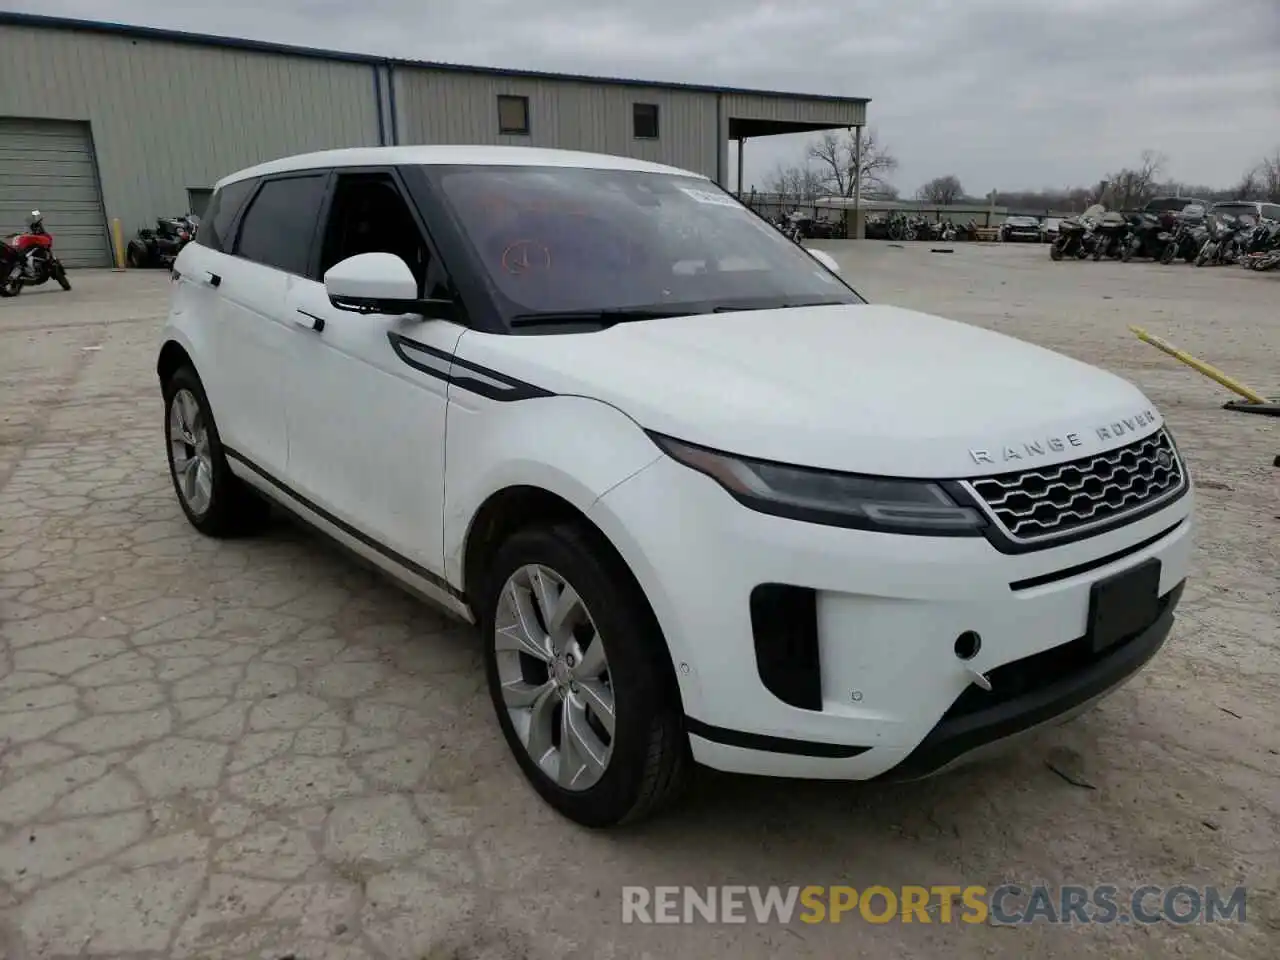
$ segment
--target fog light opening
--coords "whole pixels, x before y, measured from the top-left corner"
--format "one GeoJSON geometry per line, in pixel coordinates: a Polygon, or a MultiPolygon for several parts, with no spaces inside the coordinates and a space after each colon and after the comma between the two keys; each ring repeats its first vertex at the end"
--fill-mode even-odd
{"type": "Polygon", "coordinates": [[[954,645],[955,656],[964,661],[970,660],[978,654],[981,648],[981,636],[975,631],[965,631],[958,636],[954,645]]]}

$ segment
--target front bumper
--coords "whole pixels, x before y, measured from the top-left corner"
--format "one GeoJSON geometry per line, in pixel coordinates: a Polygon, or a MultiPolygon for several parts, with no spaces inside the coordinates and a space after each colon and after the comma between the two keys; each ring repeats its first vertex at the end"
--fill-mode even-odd
{"type": "Polygon", "coordinates": [[[982,538],[901,536],[828,527],[759,514],[741,506],[713,481],[664,457],[600,498],[590,515],[619,549],[653,606],[675,665],[694,757],[705,765],[728,771],[793,777],[865,779],[883,776],[919,777],[943,768],[985,746],[1077,711],[1131,677],[1164,642],[1188,567],[1191,544],[1191,491],[1157,512],[1089,539],[1022,554],[1004,555],[982,538]],[[758,627],[751,614],[753,591],[762,584],[792,585],[813,593],[818,699],[802,708],[780,698],[762,666],[758,627]],[[1082,656],[1080,639],[1086,634],[1091,584],[1150,558],[1159,559],[1161,610],[1155,621],[1099,658],[1082,656]],[[956,656],[957,637],[968,630],[981,635],[980,651],[967,662],[956,656]],[[974,670],[992,679],[993,692],[987,700],[973,683],[974,670]]]}

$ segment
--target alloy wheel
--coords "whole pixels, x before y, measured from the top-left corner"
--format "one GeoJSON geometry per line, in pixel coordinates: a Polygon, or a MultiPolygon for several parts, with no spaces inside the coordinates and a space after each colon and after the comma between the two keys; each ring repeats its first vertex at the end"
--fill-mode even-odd
{"type": "Polygon", "coordinates": [[[213,466],[208,427],[198,399],[191,390],[184,388],[175,392],[170,402],[169,415],[169,439],[171,464],[180,494],[193,514],[200,516],[207,512],[212,501],[213,487],[213,466]]]}
{"type": "Polygon", "coordinates": [[[545,565],[529,564],[519,568],[507,579],[498,598],[493,639],[502,698],[517,737],[536,766],[561,789],[575,792],[590,789],[605,774],[612,756],[615,726],[615,700],[605,648],[588,609],[576,590],[561,576],[545,565]]]}

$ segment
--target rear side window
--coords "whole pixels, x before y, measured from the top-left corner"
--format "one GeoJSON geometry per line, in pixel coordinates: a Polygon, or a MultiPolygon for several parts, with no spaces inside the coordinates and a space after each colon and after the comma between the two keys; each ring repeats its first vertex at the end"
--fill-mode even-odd
{"type": "Polygon", "coordinates": [[[234,253],[238,256],[297,275],[305,276],[308,270],[312,242],[320,207],[325,194],[326,175],[320,174],[266,181],[251,202],[242,220],[234,253]]]}
{"type": "Polygon", "coordinates": [[[1275,221],[1280,221],[1280,205],[1274,204],[1262,204],[1262,216],[1267,219],[1275,221]]]}
{"type": "Polygon", "coordinates": [[[227,252],[230,228],[237,214],[258,183],[255,178],[232,183],[214,192],[204,213],[196,237],[197,243],[215,250],[227,252]]]}

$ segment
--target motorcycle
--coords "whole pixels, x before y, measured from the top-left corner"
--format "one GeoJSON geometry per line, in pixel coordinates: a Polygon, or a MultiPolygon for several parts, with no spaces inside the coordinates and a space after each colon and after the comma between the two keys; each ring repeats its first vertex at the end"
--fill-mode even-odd
{"type": "Polygon", "coordinates": [[[1205,211],[1203,206],[1196,204],[1186,206],[1174,215],[1174,221],[1169,239],[1160,255],[1160,263],[1169,265],[1175,258],[1180,257],[1188,264],[1194,260],[1206,237],[1204,225],[1205,211]]]}
{"type": "Polygon", "coordinates": [[[1280,264],[1280,222],[1270,221],[1263,221],[1252,231],[1240,262],[1245,268],[1260,271],[1271,270],[1280,264]]]}
{"type": "Polygon", "coordinates": [[[1095,262],[1100,260],[1105,256],[1112,258],[1119,258],[1125,248],[1131,227],[1129,221],[1122,215],[1113,211],[1108,211],[1101,216],[1094,229],[1094,241],[1092,251],[1092,258],[1095,262]]]}
{"type": "Polygon", "coordinates": [[[1219,213],[1208,219],[1208,235],[1195,260],[1195,266],[1230,264],[1238,261],[1241,251],[1240,247],[1242,238],[1247,232],[1251,232],[1255,224],[1252,218],[1219,213]]]}
{"type": "Polygon", "coordinates": [[[1091,239],[1093,222],[1090,218],[1073,218],[1063,219],[1059,224],[1057,238],[1051,243],[1049,252],[1052,260],[1060,261],[1067,257],[1083,259],[1088,255],[1091,249],[1087,242],[1091,239]]]}
{"type": "Polygon", "coordinates": [[[178,217],[157,217],[155,229],[141,228],[129,244],[126,253],[126,264],[131,268],[158,267],[171,267],[184,246],[194,238],[198,220],[191,213],[178,217]]]}
{"type": "Polygon", "coordinates": [[[958,235],[957,229],[952,221],[949,219],[941,225],[939,239],[944,242],[953,242],[957,239],[958,235]]]}
{"type": "Polygon", "coordinates": [[[888,236],[890,240],[901,242],[906,241],[914,241],[917,237],[917,227],[915,221],[900,213],[894,213],[888,219],[888,236]]]}
{"type": "Polygon", "coordinates": [[[63,290],[69,291],[71,287],[64,267],[53,253],[53,236],[45,229],[40,211],[36,210],[29,215],[27,231],[13,234],[0,241],[0,297],[12,297],[18,295],[24,286],[39,286],[51,278],[56,280],[63,290]]]}
{"type": "Polygon", "coordinates": [[[1130,215],[1126,218],[1130,226],[1121,249],[1120,257],[1123,262],[1129,262],[1134,256],[1155,261],[1159,260],[1173,236],[1161,218],[1155,214],[1142,212],[1130,215]]]}

